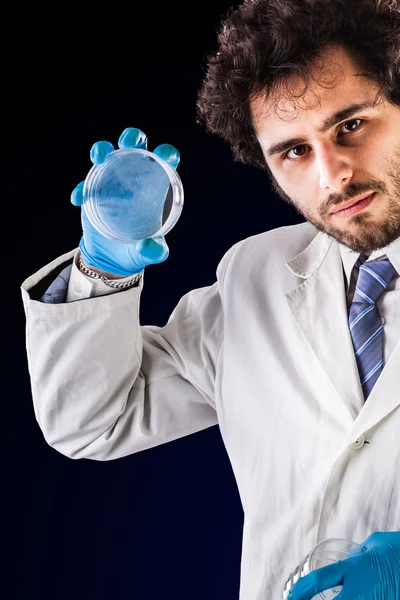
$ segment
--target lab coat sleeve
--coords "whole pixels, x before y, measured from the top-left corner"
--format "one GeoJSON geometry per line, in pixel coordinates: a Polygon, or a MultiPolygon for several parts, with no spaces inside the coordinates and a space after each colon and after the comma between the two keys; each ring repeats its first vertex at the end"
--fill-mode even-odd
{"type": "Polygon", "coordinates": [[[225,274],[238,243],[223,256],[218,266],[216,282],[210,286],[193,290],[181,298],[165,326],[141,326],[139,320],[140,298],[144,283],[144,274],[139,285],[121,292],[61,303],[43,303],[40,299],[53,281],[73,260],[76,250],[61,256],[26,279],[20,286],[26,318],[26,348],[35,416],[46,442],[60,453],[73,459],[112,460],[174,440],[217,424],[215,405],[215,381],[218,353],[223,337],[223,290],[225,274]]]}
{"type": "MultiPolygon", "coordinates": [[[[107,285],[102,281],[98,279],[94,279],[81,272],[78,265],[79,262],[80,252],[77,248],[72,265],[65,266],[39,299],[43,303],[56,303],[69,302],[97,296],[115,293],[119,293],[124,290],[113,288],[107,285]]],[[[118,278],[118,283],[123,282],[130,281],[133,276],[124,277],[118,278]]]]}

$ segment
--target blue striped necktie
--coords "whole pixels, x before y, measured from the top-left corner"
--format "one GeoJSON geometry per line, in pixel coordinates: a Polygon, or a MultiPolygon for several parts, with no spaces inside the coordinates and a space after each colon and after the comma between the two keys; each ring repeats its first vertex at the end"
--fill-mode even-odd
{"type": "Polygon", "coordinates": [[[377,260],[364,263],[360,260],[355,264],[360,268],[354,298],[349,311],[349,325],[362,387],[365,399],[367,399],[379,376],[383,369],[384,360],[383,327],[382,320],[376,302],[381,294],[389,284],[396,272],[389,259],[377,260]]]}

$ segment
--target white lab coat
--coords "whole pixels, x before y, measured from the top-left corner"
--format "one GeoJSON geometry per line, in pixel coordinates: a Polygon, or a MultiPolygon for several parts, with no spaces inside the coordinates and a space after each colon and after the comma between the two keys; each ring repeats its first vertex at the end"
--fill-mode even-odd
{"type": "MultiPolygon", "coordinates": [[[[286,577],[318,542],[329,537],[347,538],[359,544],[373,532],[400,530],[400,342],[395,347],[366,403],[364,399],[348,326],[342,263],[338,244],[310,224],[304,223],[255,235],[234,245],[220,260],[215,285],[191,291],[181,299],[165,327],[139,325],[139,303],[143,284],[124,292],[62,304],[44,304],[30,297],[30,290],[59,264],[74,256],[75,250],[62,256],[27,279],[21,286],[27,321],[27,351],[36,419],[48,444],[71,459],[111,460],[174,440],[218,423],[233,469],[244,510],[240,600],[280,600],[286,577]]],[[[400,256],[395,267],[400,271],[400,256]]]]}

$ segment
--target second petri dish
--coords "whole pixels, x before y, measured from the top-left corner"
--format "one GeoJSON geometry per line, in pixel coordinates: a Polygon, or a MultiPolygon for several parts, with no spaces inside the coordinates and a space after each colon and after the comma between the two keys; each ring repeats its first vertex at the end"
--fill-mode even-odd
{"type": "MultiPolygon", "coordinates": [[[[329,538],[318,543],[311,552],[307,555],[290,576],[284,588],[283,596],[283,600],[287,599],[290,591],[299,578],[307,575],[312,571],[348,558],[347,553],[352,549],[359,545],[354,542],[349,540],[338,538],[329,538]]],[[[313,600],[333,600],[337,597],[343,587],[338,585],[337,587],[326,590],[313,597],[313,600]]]]}

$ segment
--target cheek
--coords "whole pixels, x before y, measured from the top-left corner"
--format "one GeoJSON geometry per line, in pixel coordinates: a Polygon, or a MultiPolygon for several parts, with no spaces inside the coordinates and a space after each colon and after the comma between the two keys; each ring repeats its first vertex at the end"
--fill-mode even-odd
{"type": "Polygon", "coordinates": [[[320,208],[320,192],[315,185],[315,181],[307,178],[307,175],[304,171],[301,176],[301,184],[293,177],[286,176],[281,172],[274,174],[270,169],[270,178],[273,189],[279,198],[299,211],[305,218],[310,217],[314,219],[319,219],[322,214],[320,208]]]}
{"type": "Polygon", "coordinates": [[[357,154],[354,164],[353,177],[351,181],[369,184],[373,187],[380,183],[383,184],[387,178],[388,172],[388,166],[390,169],[390,153],[388,143],[384,144],[382,141],[366,148],[361,148],[357,154]]]}
{"type": "Polygon", "coordinates": [[[312,186],[309,187],[310,193],[307,192],[307,187],[302,185],[301,193],[299,195],[299,186],[295,187],[291,199],[291,203],[297,210],[300,213],[308,220],[314,221],[319,221],[324,217],[325,213],[321,204],[318,193],[312,191],[312,186]]]}
{"type": "Polygon", "coordinates": [[[359,173],[369,174],[367,173],[379,172],[379,163],[381,159],[382,154],[381,153],[382,151],[378,144],[376,145],[370,145],[361,147],[356,151],[355,158],[355,168],[361,172],[359,173]]]}

